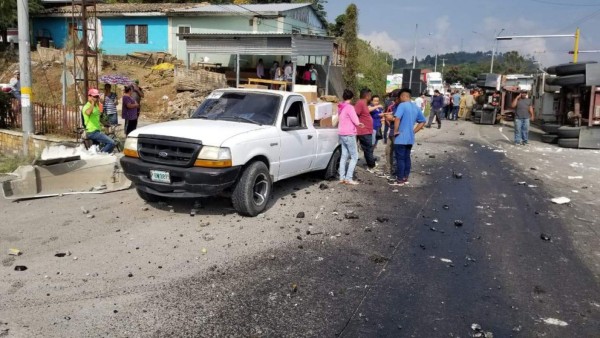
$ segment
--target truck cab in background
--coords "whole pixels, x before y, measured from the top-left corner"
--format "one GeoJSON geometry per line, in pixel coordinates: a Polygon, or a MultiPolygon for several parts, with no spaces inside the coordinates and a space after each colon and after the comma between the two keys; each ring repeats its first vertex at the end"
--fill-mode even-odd
{"type": "Polygon", "coordinates": [[[435,90],[437,90],[441,93],[443,94],[445,93],[443,80],[442,75],[441,73],[437,72],[431,72],[426,74],[426,83],[427,87],[426,88],[428,95],[433,96],[435,90]]]}

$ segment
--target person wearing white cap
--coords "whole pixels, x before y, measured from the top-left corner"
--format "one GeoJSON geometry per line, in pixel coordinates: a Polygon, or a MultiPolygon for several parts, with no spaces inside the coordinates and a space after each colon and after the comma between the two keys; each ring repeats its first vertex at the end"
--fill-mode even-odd
{"type": "Polygon", "coordinates": [[[84,106],[82,110],[83,121],[86,132],[87,138],[100,144],[103,144],[102,152],[111,153],[115,146],[115,142],[101,131],[102,127],[100,120],[100,114],[101,112],[99,104],[100,93],[97,89],[93,88],[88,90],[88,101],[84,106]]]}

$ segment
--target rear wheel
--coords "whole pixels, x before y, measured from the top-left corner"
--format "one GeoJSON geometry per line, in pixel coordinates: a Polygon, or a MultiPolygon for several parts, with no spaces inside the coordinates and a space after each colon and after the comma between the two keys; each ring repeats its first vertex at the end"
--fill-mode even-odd
{"type": "Polygon", "coordinates": [[[543,124],[541,127],[541,129],[545,132],[549,134],[555,134],[555,136],[558,132],[558,128],[561,126],[557,124],[543,124]]]}
{"type": "Polygon", "coordinates": [[[579,138],[580,134],[580,127],[575,127],[563,126],[557,129],[557,133],[560,138],[566,138],[564,139],[573,138],[579,138]]]}
{"type": "Polygon", "coordinates": [[[338,174],[341,154],[341,152],[340,148],[337,148],[332,155],[332,156],[324,172],[324,179],[328,180],[332,180],[336,178],[338,174]]]}
{"type": "Polygon", "coordinates": [[[136,188],[137,193],[141,199],[142,199],[147,202],[154,203],[158,202],[162,200],[162,197],[148,193],[139,189],[140,188],[136,188]]]}
{"type": "Polygon", "coordinates": [[[563,148],[578,148],[579,146],[579,139],[577,138],[560,138],[558,141],[558,145],[563,148]]]}
{"type": "Polygon", "coordinates": [[[257,161],[249,165],[244,171],[233,192],[232,197],[233,206],[239,214],[253,217],[265,210],[271,195],[272,182],[268,168],[263,162],[257,161]]]}
{"type": "Polygon", "coordinates": [[[544,143],[552,144],[556,144],[559,138],[557,135],[551,134],[545,134],[541,136],[541,141],[544,143]]]}

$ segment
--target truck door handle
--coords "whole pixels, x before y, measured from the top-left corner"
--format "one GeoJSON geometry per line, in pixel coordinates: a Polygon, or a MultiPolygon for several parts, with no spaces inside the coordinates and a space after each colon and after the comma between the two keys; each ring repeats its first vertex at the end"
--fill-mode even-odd
{"type": "Polygon", "coordinates": [[[309,140],[313,138],[313,136],[312,135],[308,135],[308,138],[309,140]]]}

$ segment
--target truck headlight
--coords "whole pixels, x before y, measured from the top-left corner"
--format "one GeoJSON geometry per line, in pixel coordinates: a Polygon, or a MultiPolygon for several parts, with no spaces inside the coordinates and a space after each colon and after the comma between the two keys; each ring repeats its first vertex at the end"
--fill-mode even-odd
{"type": "Polygon", "coordinates": [[[138,147],[138,139],[133,137],[127,137],[124,143],[123,151],[124,155],[130,157],[139,158],[138,147]]]}
{"type": "Polygon", "coordinates": [[[224,168],[231,167],[232,163],[231,152],[229,148],[225,148],[209,146],[203,146],[193,166],[201,167],[218,168],[224,168]]]}

